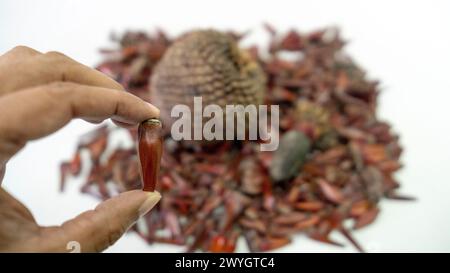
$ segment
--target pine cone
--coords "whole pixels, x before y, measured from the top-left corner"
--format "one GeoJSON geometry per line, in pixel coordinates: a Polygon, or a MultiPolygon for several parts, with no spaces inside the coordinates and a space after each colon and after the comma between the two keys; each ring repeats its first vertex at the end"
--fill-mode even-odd
{"type": "Polygon", "coordinates": [[[329,113],[326,109],[319,105],[315,103],[305,100],[299,100],[296,105],[297,119],[299,123],[300,128],[311,138],[315,140],[319,138],[331,130],[330,117],[329,113]]]}
{"type": "Polygon", "coordinates": [[[173,106],[183,103],[193,109],[193,98],[201,96],[203,100],[203,107],[209,104],[216,104],[222,107],[226,105],[258,105],[262,103],[265,92],[265,74],[256,61],[252,60],[250,56],[246,51],[239,49],[236,40],[227,34],[212,30],[191,32],[179,38],[167,51],[160,62],[156,67],[151,82],[152,102],[161,109],[161,116],[167,126],[173,122],[170,117],[170,112],[173,106]]]}

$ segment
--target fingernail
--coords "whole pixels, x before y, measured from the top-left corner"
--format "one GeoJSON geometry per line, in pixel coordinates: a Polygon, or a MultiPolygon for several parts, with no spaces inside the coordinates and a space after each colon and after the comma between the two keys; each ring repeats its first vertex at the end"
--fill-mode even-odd
{"type": "Polygon", "coordinates": [[[158,118],[160,114],[160,110],[156,107],[150,103],[146,102],[148,106],[152,109],[152,111],[156,113],[157,116],[154,118],[158,118]]]}
{"type": "Polygon", "coordinates": [[[159,202],[161,198],[161,194],[159,192],[155,191],[153,192],[148,192],[148,197],[140,207],[139,210],[139,215],[142,216],[146,214],[159,202]]]}

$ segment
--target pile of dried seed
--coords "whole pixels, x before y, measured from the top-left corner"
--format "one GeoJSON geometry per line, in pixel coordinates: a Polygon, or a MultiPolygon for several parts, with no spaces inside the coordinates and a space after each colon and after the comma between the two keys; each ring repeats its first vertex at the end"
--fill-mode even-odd
{"type": "MultiPolygon", "coordinates": [[[[353,229],[358,229],[372,223],[379,213],[378,203],[381,198],[406,199],[395,192],[399,185],[393,175],[401,166],[399,159],[402,150],[398,143],[398,137],[391,132],[389,124],[376,118],[376,104],[379,91],[376,82],[368,80],[363,71],[342,50],[344,43],[335,29],[326,29],[304,34],[293,30],[282,36],[269,26],[265,26],[271,38],[268,56],[262,57],[257,47],[248,48],[251,57],[260,64],[267,76],[265,104],[280,104],[280,148],[274,152],[261,152],[257,142],[225,142],[212,145],[177,142],[166,136],[160,181],[157,188],[163,197],[159,205],[135,226],[134,230],[150,243],[160,242],[187,246],[187,251],[233,252],[237,241],[242,236],[246,239],[249,249],[256,252],[273,250],[290,243],[292,235],[301,232],[315,240],[336,245],[341,245],[330,237],[331,231],[341,232],[358,250],[363,250],[352,237],[345,219],[353,223],[353,229]],[[285,52],[290,52],[290,59],[284,58],[285,52]]],[[[86,148],[90,152],[92,164],[88,178],[81,190],[106,199],[114,193],[141,187],[136,149],[119,149],[106,153],[108,139],[117,129],[102,127],[82,138],[73,159],[61,165],[62,188],[68,175],[79,175],[82,163],[80,152],[86,148]]],[[[119,50],[102,50],[107,59],[97,68],[118,81],[128,90],[146,100],[150,100],[149,79],[155,66],[173,41],[161,31],[152,35],[139,32],[129,32],[119,39],[119,50]]],[[[131,136],[136,142],[137,130],[129,130],[131,136]]],[[[243,36],[229,33],[238,41],[243,36]]]]}

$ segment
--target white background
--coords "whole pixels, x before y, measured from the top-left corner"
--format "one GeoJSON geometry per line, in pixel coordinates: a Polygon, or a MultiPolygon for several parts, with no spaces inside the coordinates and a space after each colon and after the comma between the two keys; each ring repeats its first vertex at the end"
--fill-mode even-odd
{"type": "MultiPolygon", "coordinates": [[[[108,38],[111,31],[121,32],[127,29],[151,30],[160,25],[173,36],[194,27],[214,27],[222,29],[255,30],[256,42],[264,43],[261,27],[262,22],[269,22],[282,30],[294,28],[306,31],[319,27],[334,25],[341,27],[344,36],[350,43],[347,50],[369,73],[372,78],[381,79],[383,91],[380,101],[380,116],[390,121],[401,136],[401,143],[407,148],[402,160],[406,167],[397,175],[402,184],[401,192],[415,196],[420,200],[413,203],[386,201],[381,202],[381,214],[375,224],[355,233],[355,237],[370,251],[450,251],[450,157],[449,153],[450,115],[450,31],[450,1],[280,1],[170,1],[166,0],[154,1],[35,1],[1,0],[0,5],[0,54],[17,45],[26,45],[41,51],[58,50],[85,64],[95,65],[100,59],[97,48],[110,44],[108,38]]],[[[74,121],[61,131],[44,139],[31,143],[9,163],[3,186],[28,206],[40,224],[47,225],[59,224],[83,211],[94,207],[98,200],[78,193],[80,180],[72,181],[68,190],[63,194],[58,193],[58,167],[60,162],[72,155],[79,135],[94,127],[81,121],[74,121]]],[[[164,245],[148,246],[134,234],[128,234],[109,250],[116,252],[152,252],[175,251],[180,249],[164,245]]],[[[353,247],[339,248],[314,242],[298,235],[293,244],[280,250],[290,252],[354,251],[353,247]]],[[[346,242],[337,233],[335,239],[346,242]]]]}

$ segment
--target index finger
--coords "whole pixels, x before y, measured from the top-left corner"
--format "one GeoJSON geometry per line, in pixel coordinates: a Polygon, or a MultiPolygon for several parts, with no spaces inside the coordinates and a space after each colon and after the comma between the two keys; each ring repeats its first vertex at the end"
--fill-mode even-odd
{"type": "Polygon", "coordinates": [[[122,86],[114,80],[102,73],[78,62],[61,53],[54,51],[48,52],[44,54],[30,48],[22,46],[18,46],[1,56],[0,69],[3,73],[0,73],[0,81],[2,85],[0,89],[0,94],[4,95],[19,90],[60,81],[67,82],[71,82],[114,89],[123,90],[122,86]]]}
{"type": "Polygon", "coordinates": [[[21,148],[29,140],[40,138],[58,130],[74,118],[81,118],[91,120],[103,120],[109,118],[128,124],[136,124],[147,119],[159,117],[159,110],[150,104],[127,92],[99,87],[63,82],[64,83],[56,83],[24,90],[16,93],[10,94],[0,98],[0,166],[3,160],[8,159],[21,148]]]}

